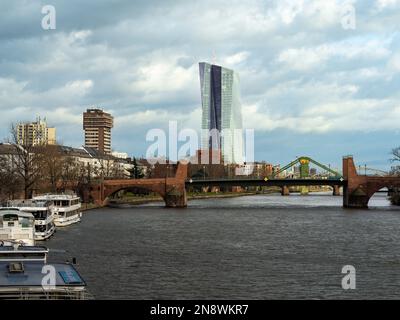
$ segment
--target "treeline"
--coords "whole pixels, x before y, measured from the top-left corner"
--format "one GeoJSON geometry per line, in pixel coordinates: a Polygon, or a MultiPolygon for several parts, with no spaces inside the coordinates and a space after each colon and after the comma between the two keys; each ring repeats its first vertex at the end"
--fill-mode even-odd
{"type": "MultiPolygon", "coordinates": [[[[393,149],[391,153],[392,155],[391,162],[395,163],[396,165],[392,167],[391,172],[392,175],[396,175],[400,176],[400,165],[397,164],[400,163],[400,147],[396,147],[398,148],[393,149]]],[[[390,200],[393,205],[397,205],[400,206],[400,188],[396,188],[398,189],[395,189],[390,197],[390,200]]]]}
{"type": "Polygon", "coordinates": [[[3,146],[5,150],[0,155],[0,200],[4,200],[24,197],[26,199],[31,198],[34,192],[38,193],[49,192],[58,192],[66,190],[71,190],[80,193],[82,188],[90,184],[93,179],[112,178],[125,178],[125,173],[123,168],[114,161],[100,158],[96,160],[96,165],[88,161],[81,161],[78,157],[65,154],[60,146],[56,145],[38,145],[34,146],[21,144],[18,140],[15,125],[11,130],[11,139],[3,146]]]}

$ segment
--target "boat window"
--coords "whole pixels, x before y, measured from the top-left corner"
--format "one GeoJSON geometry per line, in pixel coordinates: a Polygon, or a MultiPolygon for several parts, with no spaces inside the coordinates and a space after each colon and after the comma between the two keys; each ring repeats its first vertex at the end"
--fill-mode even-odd
{"type": "Polygon", "coordinates": [[[18,215],[11,214],[9,215],[4,215],[3,218],[4,221],[18,221],[18,215]]]}
{"type": "Polygon", "coordinates": [[[38,232],[45,232],[46,230],[46,225],[35,225],[35,231],[38,232]]]}
{"type": "Polygon", "coordinates": [[[33,225],[33,221],[30,219],[26,217],[22,217],[20,220],[20,225],[21,223],[22,228],[28,228],[32,226],[33,225]]]}
{"type": "Polygon", "coordinates": [[[39,220],[43,220],[47,218],[47,211],[35,211],[31,213],[34,215],[35,219],[39,220]]]}

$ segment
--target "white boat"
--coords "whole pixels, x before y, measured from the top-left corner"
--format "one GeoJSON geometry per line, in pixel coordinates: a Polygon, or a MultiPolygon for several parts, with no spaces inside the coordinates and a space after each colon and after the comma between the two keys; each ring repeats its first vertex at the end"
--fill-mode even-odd
{"type": "Polygon", "coordinates": [[[80,222],[82,215],[81,208],[81,204],[79,196],[74,195],[62,194],[48,194],[46,195],[37,196],[32,199],[36,200],[47,201],[52,201],[54,205],[55,211],[55,217],[54,222],[57,227],[62,227],[70,225],[74,223],[80,222]]]}
{"type": "Polygon", "coordinates": [[[17,208],[22,212],[26,212],[30,213],[34,216],[35,222],[35,240],[45,240],[49,238],[54,234],[55,230],[54,217],[55,219],[54,210],[54,206],[52,201],[42,200],[14,200],[9,202],[9,208],[17,208]]]}
{"type": "Polygon", "coordinates": [[[24,246],[34,246],[34,241],[35,233],[34,216],[30,213],[22,212],[18,209],[0,208],[0,246],[9,245],[13,242],[16,242],[24,246]]]}
{"type": "Polygon", "coordinates": [[[55,300],[63,299],[70,300],[92,299],[93,297],[86,291],[86,284],[76,268],[74,263],[48,263],[47,258],[49,251],[46,247],[36,246],[20,246],[17,242],[10,245],[6,245],[0,246],[0,300],[5,299],[10,300],[14,299],[55,300]]]}

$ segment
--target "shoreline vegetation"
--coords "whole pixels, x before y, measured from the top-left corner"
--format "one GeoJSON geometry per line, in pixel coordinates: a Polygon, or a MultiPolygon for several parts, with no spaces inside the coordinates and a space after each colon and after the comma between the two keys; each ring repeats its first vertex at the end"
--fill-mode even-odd
{"type": "Polygon", "coordinates": [[[392,205],[400,206],[400,193],[398,192],[395,193],[390,196],[390,200],[392,205]]]}

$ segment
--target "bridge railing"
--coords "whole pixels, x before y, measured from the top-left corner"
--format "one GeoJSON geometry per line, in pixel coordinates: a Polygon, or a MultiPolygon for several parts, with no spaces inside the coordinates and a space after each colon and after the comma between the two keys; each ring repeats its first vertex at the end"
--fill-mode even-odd
{"type": "Polygon", "coordinates": [[[270,177],[266,176],[262,177],[246,176],[236,176],[234,177],[203,177],[187,178],[186,181],[208,181],[212,180],[225,181],[230,181],[235,180],[239,181],[254,180],[289,180],[287,181],[294,180],[322,180],[320,179],[327,180],[339,180],[343,177],[319,177],[317,176],[305,178],[281,177],[270,177]]]}

